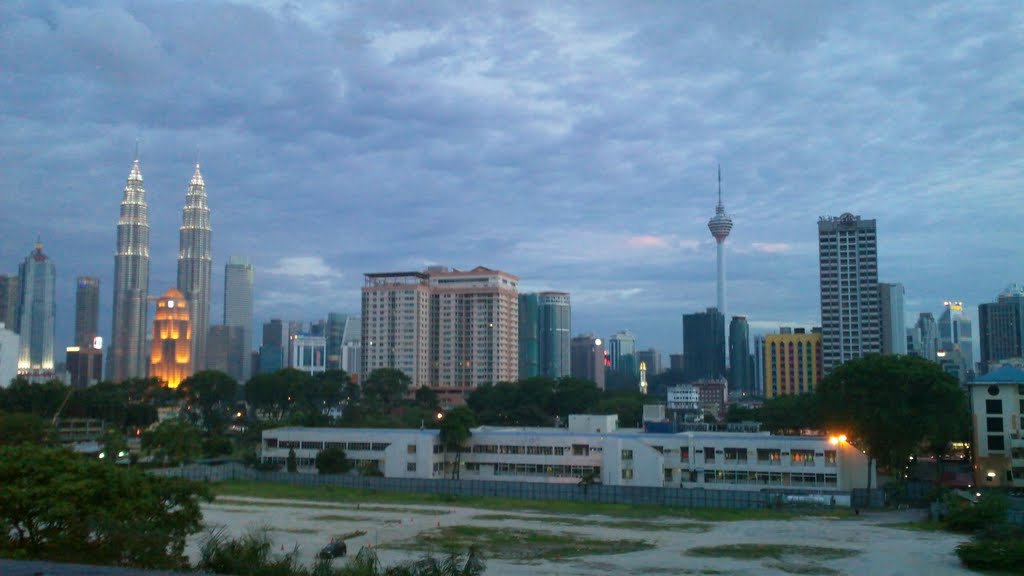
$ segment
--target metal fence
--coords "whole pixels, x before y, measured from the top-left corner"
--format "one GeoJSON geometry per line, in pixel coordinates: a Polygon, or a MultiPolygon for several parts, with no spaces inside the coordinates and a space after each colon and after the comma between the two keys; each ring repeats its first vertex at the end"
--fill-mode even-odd
{"type": "MultiPolygon", "coordinates": [[[[646,505],[698,508],[764,509],[771,508],[828,508],[832,494],[842,503],[850,501],[850,493],[822,493],[811,490],[783,490],[751,491],[720,489],[709,490],[666,487],[648,487],[564,484],[508,481],[397,478],[258,471],[240,465],[206,466],[157,469],[151,471],[155,475],[183,477],[200,481],[244,480],[306,486],[329,486],[387,492],[402,492],[457,497],[491,497],[523,500],[588,502],[610,504],[646,505]],[[791,498],[797,495],[819,494],[817,501],[791,498]]],[[[865,490],[863,507],[885,501],[881,492],[873,490],[869,500],[865,490]]]]}

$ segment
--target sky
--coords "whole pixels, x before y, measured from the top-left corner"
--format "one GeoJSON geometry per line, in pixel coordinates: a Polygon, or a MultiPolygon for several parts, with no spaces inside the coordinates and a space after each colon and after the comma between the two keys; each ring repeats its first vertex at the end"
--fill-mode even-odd
{"type": "Polygon", "coordinates": [[[1024,6],[1019,2],[487,2],[199,2],[187,1],[67,2],[7,0],[0,10],[0,272],[14,273],[39,236],[58,271],[58,350],[72,342],[75,276],[101,277],[101,332],[110,335],[116,219],[136,145],[150,207],[152,296],[174,285],[181,210],[197,158],[207,185],[213,230],[212,321],[222,318],[223,267],[230,255],[249,255],[255,267],[255,319],[317,320],[331,311],[358,313],[363,273],[420,269],[435,263],[465,269],[481,265],[518,275],[521,291],[558,290],[572,293],[572,330],[606,336],[624,328],[665,354],[682,351],[681,316],[715,305],[715,248],[706,222],[715,212],[718,165],[722,167],[722,199],[735,224],[727,243],[728,313],[747,315],[754,331],[819,324],[817,219],[849,212],[877,220],[880,281],[905,284],[907,320],[955,298],[974,310],[1012,282],[1024,282],[1024,6]]]}

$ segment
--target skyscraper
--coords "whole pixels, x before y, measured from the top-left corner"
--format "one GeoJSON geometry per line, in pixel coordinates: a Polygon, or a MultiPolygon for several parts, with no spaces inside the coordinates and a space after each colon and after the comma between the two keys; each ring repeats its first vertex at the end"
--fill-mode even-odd
{"type": "Polygon", "coordinates": [[[361,365],[361,332],[362,326],[361,317],[349,316],[346,320],[342,338],[342,350],[341,369],[345,370],[348,374],[357,376],[362,372],[361,365]]]}
{"type": "Polygon", "coordinates": [[[745,316],[733,316],[730,323],[729,336],[729,357],[730,361],[728,382],[730,393],[749,397],[754,395],[753,372],[753,363],[750,352],[750,342],[749,325],[745,316]]]}
{"type": "Polygon", "coordinates": [[[189,185],[182,214],[183,221],[180,230],[177,282],[178,291],[182,293],[188,302],[191,316],[193,372],[202,370],[205,362],[211,292],[211,271],[212,263],[210,214],[204,182],[198,162],[189,185]]]}
{"type": "Polygon", "coordinates": [[[205,366],[207,370],[215,370],[224,372],[240,383],[248,380],[242,376],[246,364],[250,362],[249,353],[244,353],[246,333],[241,326],[225,325],[213,325],[209,327],[205,366]]]}
{"type": "Polygon", "coordinates": [[[718,309],[712,307],[701,313],[683,315],[684,376],[687,382],[725,378],[726,372],[725,350],[726,346],[724,317],[718,309]]]}
{"type": "Polygon", "coordinates": [[[0,275],[0,322],[4,323],[7,329],[13,332],[17,333],[20,319],[20,289],[19,280],[17,275],[0,275]]]}
{"type": "Polygon", "coordinates": [[[921,356],[930,361],[936,361],[939,341],[939,335],[936,322],[934,316],[928,312],[920,313],[917,325],[921,335],[921,356]]]}
{"type": "Polygon", "coordinates": [[[177,388],[181,382],[193,374],[193,368],[191,338],[194,333],[190,325],[191,314],[188,307],[188,300],[177,290],[172,288],[158,299],[153,325],[153,333],[150,356],[150,367],[149,376],[158,379],[170,388],[177,388]]]}
{"type": "Polygon", "coordinates": [[[244,356],[240,361],[230,360],[228,365],[235,366],[241,364],[241,373],[231,375],[243,383],[252,376],[251,357],[253,321],[253,297],[254,275],[253,268],[247,257],[237,256],[231,256],[225,267],[224,310],[223,325],[228,326],[235,326],[242,330],[240,353],[244,356]]]}
{"type": "Polygon", "coordinates": [[[98,277],[77,277],[76,288],[75,335],[74,345],[81,347],[91,347],[94,339],[99,333],[98,329],[99,319],[99,301],[100,281],[98,277]]]}
{"type": "Polygon", "coordinates": [[[19,283],[21,287],[20,347],[18,366],[18,374],[41,374],[52,373],[54,369],[55,305],[55,292],[56,276],[54,264],[43,252],[41,243],[37,242],[34,249],[19,266],[19,283]]]}
{"type": "Polygon", "coordinates": [[[636,358],[636,337],[628,330],[624,330],[612,335],[608,340],[606,344],[606,348],[609,353],[611,364],[611,369],[622,374],[632,377],[638,376],[639,372],[639,365],[636,358]]]}
{"type": "Polygon", "coordinates": [[[715,216],[709,220],[708,227],[716,241],[717,261],[717,309],[724,319],[727,314],[724,244],[733,226],[733,222],[726,212],[721,199],[721,170],[719,165],[718,174],[718,202],[715,216]]]}
{"type": "Polygon", "coordinates": [[[349,316],[346,314],[332,312],[328,314],[325,331],[326,343],[326,370],[332,370],[342,369],[343,359],[344,333],[349,316]]]}
{"type": "Polygon", "coordinates": [[[648,375],[656,375],[661,374],[664,370],[663,365],[662,354],[653,347],[645,350],[638,350],[636,354],[638,362],[641,362],[646,364],[648,375]]]}
{"type": "Polygon", "coordinates": [[[825,373],[851,359],[881,352],[881,336],[877,260],[876,220],[865,220],[848,212],[838,217],[823,217],[818,220],[823,363],[825,373]]]}
{"type": "Polygon", "coordinates": [[[540,292],[539,297],[539,308],[540,374],[552,378],[559,378],[570,375],[571,369],[570,349],[571,331],[571,309],[569,292],[540,292]]]}
{"type": "Polygon", "coordinates": [[[903,285],[898,283],[879,283],[880,326],[881,334],[881,353],[888,355],[907,355],[906,325],[904,314],[904,297],[905,293],[903,285]]]}
{"type": "Polygon", "coordinates": [[[540,374],[540,327],[539,296],[535,293],[525,293],[518,296],[518,336],[519,354],[518,361],[519,379],[534,378],[540,374]]]}
{"type": "Polygon", "coordinates": [[[822,335],[815,333],[806,333],[804,329],[799,328],[794,332],[782,334],[770,334],[765,337],[763,357],[765,385],[764,397],[769,399],[780,395],[809,393],[814,390],[823,377],[822,354],[822,335]]]}
{"type": "Polygon", "coordinates": [[[115,275],[112,329],[108,360],[110,367],[107,372],[108,378],[116,382],[132,378],[144,378],[146,374],[146,341],[149,275],[150,268],[148,211],[139,163],[136,158],[127,180],[120,209],[115,260],[115,275]]]}
{"type": "Polygon", "coordinates": [[[286,367],[289,354],[285,351],[289,344],[288,325],[279,319],[272,319],[263,325],[262,336],[262,342],[259,352],[260,373],[274,373],[286,367]]]}
{"type": "Polygon", "coordinates": [[[582,334],[571,339],[571,376],[575,378],[592,381],[601,390],[605,389],[605,368],[604,357],[605,349],[602,340],[593,336],[593,334],[582,334]]]}
{"type": "Polygon", "coordinates": [[[1002,292],[995,303],[987,303],[979,305],[980,368],[982,372],[987,373],[1007,360],[1024,358],[1024,287],[1013,285],[1002,292]]]}

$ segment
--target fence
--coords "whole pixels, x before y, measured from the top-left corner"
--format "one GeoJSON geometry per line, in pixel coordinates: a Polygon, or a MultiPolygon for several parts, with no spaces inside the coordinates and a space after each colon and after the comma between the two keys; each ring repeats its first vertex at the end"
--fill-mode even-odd
{"type": "MultiPolygon", "coordinates": [[[[587,502],[609,504],[648,505],[694,508],[724,508],[743,509],[828,507],[832,493],[840,505],[851,502],[850,494],[784,490],[772,491],[714,490],[659,487],[561,484],[530,482],[372,477],[259,471],[234,464],[221,466],[192,466],[152,470],[153,475],[176,476],[202,481],[245,480],[307,486],[330,486],[375,491],[402,492],[457,497],[491,497],[523,500],[587,502]],[[809,499],[791,498],[797,495],[823,494],[825,498],[809,499]]],[[[883,499],[880,491],[872,491],[870,503],[875,504],[883,499]]]]}

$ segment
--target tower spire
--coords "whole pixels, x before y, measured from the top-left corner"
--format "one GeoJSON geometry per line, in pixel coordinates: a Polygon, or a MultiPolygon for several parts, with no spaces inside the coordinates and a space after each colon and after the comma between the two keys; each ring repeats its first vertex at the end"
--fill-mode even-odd
{"type": "Polygon", "coordinates": [[[718,207],[722,207],[721,190],[721,166],[719,162],[718,167],[718,207]]]}

